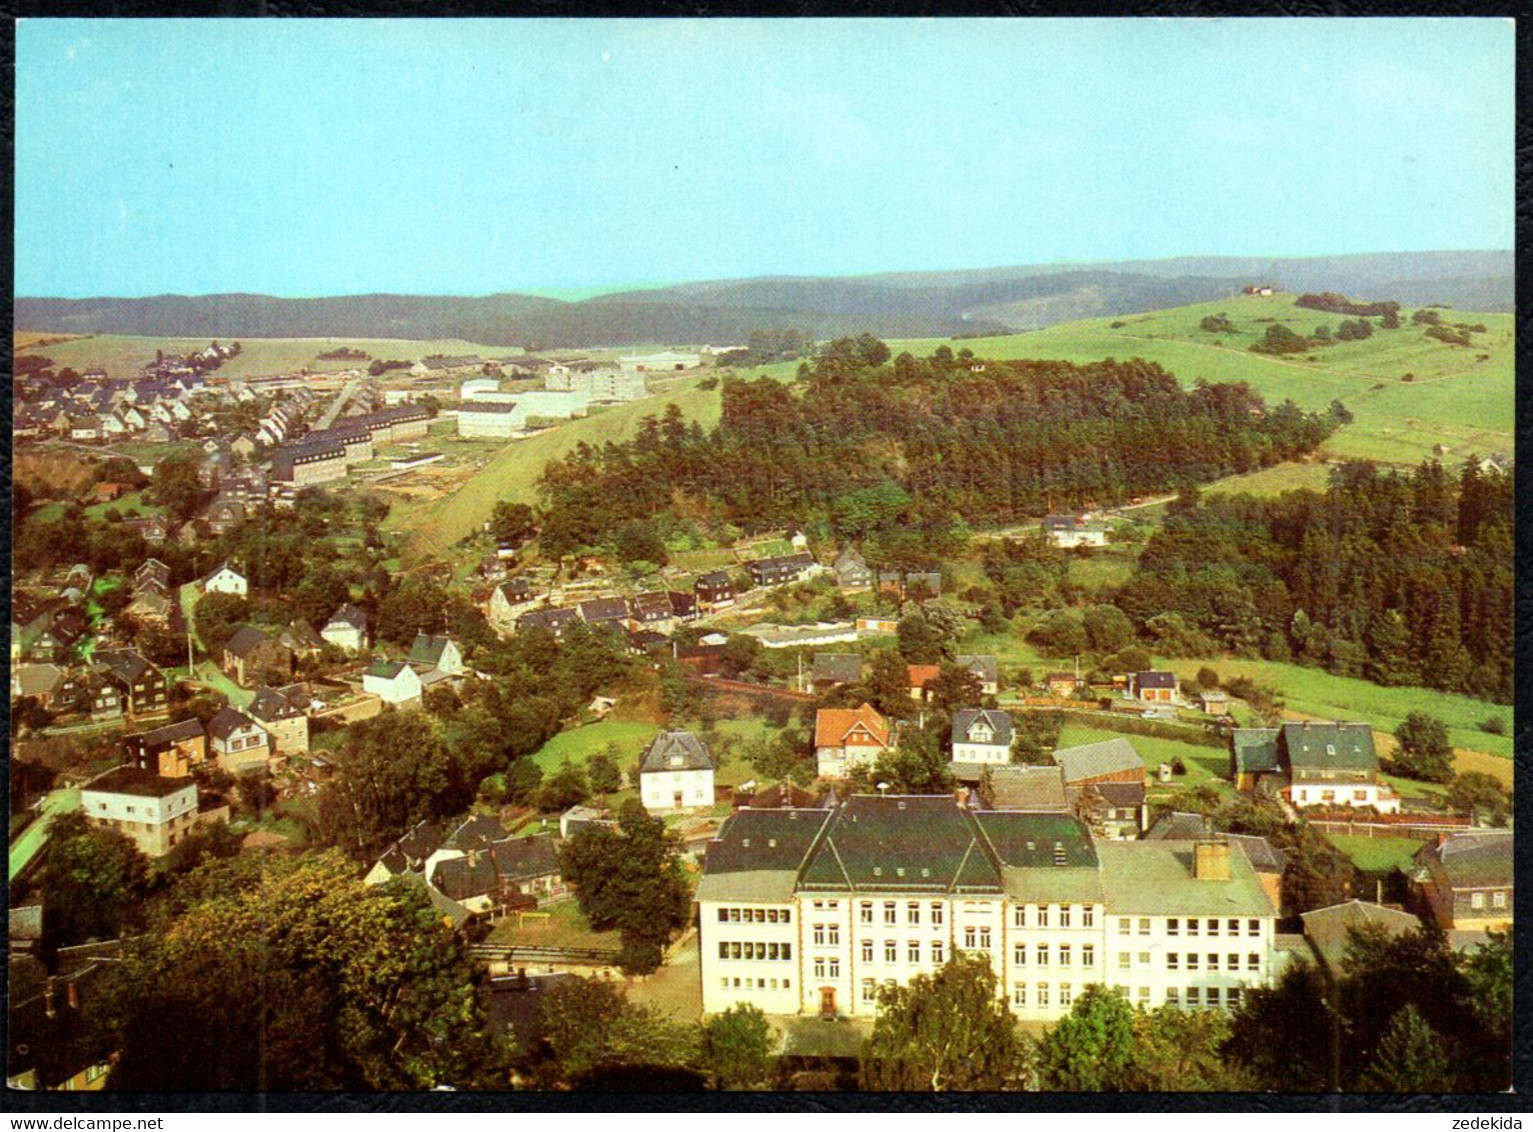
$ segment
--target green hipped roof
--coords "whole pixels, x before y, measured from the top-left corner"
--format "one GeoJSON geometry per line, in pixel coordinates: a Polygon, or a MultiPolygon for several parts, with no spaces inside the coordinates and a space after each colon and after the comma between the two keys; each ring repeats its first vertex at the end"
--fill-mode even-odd
{"type": "Polygon", "coordinates": [[[1234,772],[1239,773],[1271,773],[1279,770],[1278,747],[1279,730],[1274,729],[1236,729],[1231,738],[1234,772]]]}
{"type": "Polygon", "coordinates": [[[944,892],[958,886],[999,891],[1000,876],[977,843],[976,831],[951,795],[939,796],[853,797],[835,815],[820,847],[800,877],[803,888],[914,889],[944,892]]]}
{"type": "Polygon", "coordinates": [[[1283,739],[1289,768],[1318,769],[1378,770],[1378,763],[1371,727],[1368,723],[1325,723],[1304,722],[1284,724],[1283,739]]]}
{"type": "Polygon", "coordinates": [[[1161,841],[1103,842],[1096,847],[1102,864],[1101,877],[1106,903],[1113,914],[1154,916],[1171,915],[1250,917],[1271,917],[1276,913],[1251,864],[1237,847],[1231,846],[1229,856],[1230,880],[1198,880],[1193,874],[1195,842],[1161,841]]]}

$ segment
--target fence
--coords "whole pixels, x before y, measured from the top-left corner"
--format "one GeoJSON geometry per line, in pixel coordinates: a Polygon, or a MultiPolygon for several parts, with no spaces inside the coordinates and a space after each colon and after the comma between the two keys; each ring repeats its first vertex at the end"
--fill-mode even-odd
{"type": "Polygon", "coordinates": [[[1447,815],[1440,817],[1424,817],[1417,815],[1374,815],[1364,822],[1353,819],[1316,818],[1305,814],[1309,823],[1324,832],[1373,838],[1378,837],[1402,837],[1426,841],[1435,838],[1440,833],[1452,833],[1470,828],[1471,822],[1467,816],[1447,815]]]}
{"type": "Polygon", "coordinates": [[[468,949],[472,958],[488,963],[501,962],[508,964],[520,963],[535,963],[580,966],[611,966],[616,964],[619,954],[618,949],[560,947],[543,945],[512,945],[474,944],[468,949]]]}

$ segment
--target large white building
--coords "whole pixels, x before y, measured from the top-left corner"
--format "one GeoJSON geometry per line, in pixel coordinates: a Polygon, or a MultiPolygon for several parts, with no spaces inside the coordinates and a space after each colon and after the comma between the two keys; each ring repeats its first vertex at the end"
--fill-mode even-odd
{"type": "Polygon", "coordinates": [[[586,414],[591,399],[588,393],[580,390],[532,390],[517,394],[517,401],[528,417],[565,419],[586,414]]]}
{"type": "Polygon", "coordinates": [[[198,821],[198,791],[196,780],[190,777],[162,777],[152,771],[129,767],[118,767],[89,782],[81,789],[80,808],[92,826],[117,831],[128,837],[147,856],[162,857],[178,844],[198,821]]]}
{"type": "Polygon", "coordinates": [[[583,393],[595,402],[639,400],[648,394],[643,371],[623,369],[617,366],[605,366],[579,368],[563,365],[550,366],[545,379],[546,388],[551,391],[569,391],[583,393]]]}
{"type": "Polygon", "coordinates": [[[461,404],[457,412],[458,435],[472,438],[511,438],[526,425],[526,411],[520,403],[477,400],[461,404]]]}
{"type": "Polygon", "coordinates": [[[692,352],[663,351],[655,354],[627,356],[619,358],[619,364],[622,369],[634,372],[659,372],[676,371],[698,367],[702,363],[700,354],[692,352]]]}
{"type": "Polygon", "coordinates": [[[709,844],[698,894],[703,1005],[710,1014],[746,1002],[770,1014],[873,1015],[879,988],[937,970],[959,950],[988,957],[1006,1001],[1021,1019],[1053,1020],[1069,1012],[1073,999],[1092,983],[1121,987],[1135,1005],[1232,1008],[1246,988],[1271,982],[1276,911],[1241,849],[1225,841],[1096,843],[1079,820],[1065,813],[975,812],[950,796],[854,797],[830,809],[740,810],[709,844]]]}

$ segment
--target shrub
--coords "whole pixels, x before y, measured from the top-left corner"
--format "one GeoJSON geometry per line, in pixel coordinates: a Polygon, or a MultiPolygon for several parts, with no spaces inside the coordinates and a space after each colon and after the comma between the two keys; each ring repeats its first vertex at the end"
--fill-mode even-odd
{"type": "Polygon", "coordinates": [[[1187,768],[1185,762],[1180,756],[1175,756],[1171,762],[1171,771],[1174,776],[1185,776],[1187,773],[1187,768]]]}
{"type": "Polygon", "coordinates": [[[1506,723],[1504,718],[1499,716],[1493,716],[1487,718],[1479,724],[1480,729],[1489,734],[1500,736],[1506,734],[1506,723]]]}

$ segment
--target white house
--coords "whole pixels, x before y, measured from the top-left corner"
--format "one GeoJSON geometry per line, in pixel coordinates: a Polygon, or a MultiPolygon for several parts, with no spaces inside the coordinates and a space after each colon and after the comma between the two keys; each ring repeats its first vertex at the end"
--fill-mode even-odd
{"type": "Polygon", "coordinates": [[[711,806],[714,800],[714,783],[715,761],[702,741],[690,731],[663,731],[656,736],[641,758],[639,772],[641,801],[649,812],[663,812],[711,806]]]}
{"type": "Polygon", "coordinates": [[[206,593],[219,593],[245,596],[249,593],[247,579],[227,562],[223,561],[216,569],[203,579],[203,587],[206,593]]]}
{"type": "Polygon", "coordinates": [[[1044,519],[1043,529],[1052,546],[1067,549],[1085,546],[1097,547],[1105,546],[1107,542],[1107,525],[1070,515],[1054,515],[1044,519]]]}
{"type": "Polygon", "coordinates": [[[110,771],[81,787],[80,808],[92,826],[115,830],[127,836],[149,857],[163,856],[184,838],[198,820],[198,790],[195,780],[189,777],[172,778],[162,777],[152,771],[123,766],[110,771]]]}
{"type": "Polygon", "coordinates": [[[221,768],[228,773],[238,775],[266,769],[271,752],[271,745],[267,732],[245,713],[231,706],[225,706],[212,716],[206,727],[213,754],[221,768]]]}
{"type": "Polygon", "coordinates": [[[526,410],[518,403],[482,401],[464,402],[457,411],[458,435],[471,438],[509,439],[526,426],[526,410]]]}
{"type": "Polygon", "coordinates": [[[380,660],[375,661],[365,672],[363,678],[363,688],[365,692],[379,696],[384,702],[398,706],[413,706],[419,703],[422,691],[422,684],[419,676],[410,665],[402,661],[380,660]]]}
{"type": "Polygon", "coordinates": [[[367,617],[365,611],[349,602],[339,607],[322,629],[320,635],[326,641],[354,655],[367,645],[367,617]]]}
{"type": "Polygon", "coordinates": [[[991,765],[1005,765],[1010,763],[1010,750],[1013,737],[1013,721],[1009,712],[986,709],[962,709],[954,713],[952,728],[952,761],[956,763],[973,763],[991,765]]]}
{"type": "Polygon", "coordinates": [[[424,671],[437,671],[448,676],[462,675],[466,670],[460,649],[456,641],[449,636],[418,632],[409,654],[409,661],[424,671]]]}

